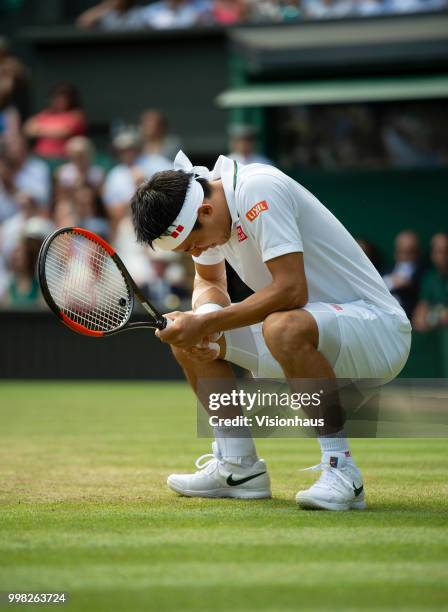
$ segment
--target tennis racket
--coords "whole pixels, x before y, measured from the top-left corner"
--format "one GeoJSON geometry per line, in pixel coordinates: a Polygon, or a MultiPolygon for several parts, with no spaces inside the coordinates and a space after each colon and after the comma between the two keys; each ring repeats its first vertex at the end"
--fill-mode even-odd
{"type": "Polygon", "coordinates": [[[125,266],[113,248],[104,240],[94,233],[79,227],[68,227],[57,230],[47,237],[40,250],[38,261],[38,271],[40,287],[47,304],[59,319],[72,330],[91,337],[103,337],[132,329],[149,328],[164,329],[170,321],[166,318],[148,301],[132,279],[125,266]],[[134,307],[136,297],[147,313],[147,320],[130,322],[134,307]]]}

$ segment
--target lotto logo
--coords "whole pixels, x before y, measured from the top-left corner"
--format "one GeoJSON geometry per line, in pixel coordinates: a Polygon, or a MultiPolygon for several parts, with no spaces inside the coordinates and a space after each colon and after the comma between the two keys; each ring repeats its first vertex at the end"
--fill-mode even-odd
{"type": "Polygon", "coordinates": [[[237,228],[238,242],[241,242],[247,239],[247,235],[245,234],[241,225],[238,225],[237,228]]]}
{"type": "Polygon", "coordinates": [[[267,201],[264,200],[259,202],[252,207],[246,214],[246,218],[251,222],[255,220],[261,212],[262,212],[269,209],[267,201]]]}
{"type": "Polygon", "coordinates": [[[179,225],[170,233],[171,237],[176,238],[177,238],[179,234],[183,231],[184,227],[180,225],[179,225]]]}

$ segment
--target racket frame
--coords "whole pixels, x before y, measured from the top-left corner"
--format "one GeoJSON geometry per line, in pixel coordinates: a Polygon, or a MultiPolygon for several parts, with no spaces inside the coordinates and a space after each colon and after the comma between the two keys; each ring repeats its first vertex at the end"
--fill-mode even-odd
{"type": "Polygon", "coordinates": [[[80,227],[65,227],[57,230],[47,236],[40,249],[37,263],[39,284],[46,303],[56,316],[68,327],[75,332],[92,337],[101,337],[110,336],[127,330],[147,328],[163,330],[169,322],[147,299],[132,278],[121,259],[112,246],[95,233],[80,227]],[[129,289],[130,306],[127,318],[115,329],[106,331],[90,330],[83,325],[74,321],[64,313],[62,309],[58,307],[51,295],[46,278],[45,269],[46,257],[51,244],[57,236],[64,233],[74,233],[82,236],[101,246],[110,256],[123,276],[129,289]],[[151,318],[147,321],[130,322],[135,303],[135,296],[151,318]]]}

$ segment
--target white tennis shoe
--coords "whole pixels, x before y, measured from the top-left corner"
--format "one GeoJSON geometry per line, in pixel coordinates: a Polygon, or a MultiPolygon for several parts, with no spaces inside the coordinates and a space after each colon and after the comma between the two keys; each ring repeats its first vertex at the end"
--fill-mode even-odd
{"type": "Polygon", "coordinates": [[[300,507],[307,509],[321,509],[337,511],[343,511],[353,509],[362,510],[366,508],[363,480],[360,471],[351,459],[343,453],[325,453],[320,464],[302,471],[317,470],[323,471],[320,477],[309,489],[297,492],[296,501],[300,507]]]}
{"type": "Polygon", "coordinates": [[[256,499],[268,498],[272,497],[269,477],[266,464],[262,459],[258,460],[250,467],[244,467],[225,462],[219,454],[214,443],[213,447],[214,453],[203,455],[196,460],[198,471],[192,474],[171,474],[167,480],[168,486],[174,491],[182,495],[194,497],[256,499]]]}

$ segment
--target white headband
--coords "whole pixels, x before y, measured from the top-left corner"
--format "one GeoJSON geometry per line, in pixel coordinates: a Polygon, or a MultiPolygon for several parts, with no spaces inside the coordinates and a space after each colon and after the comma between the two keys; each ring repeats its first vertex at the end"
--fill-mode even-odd
{"type": "Polygon", "coordinates": [[[197,212],[204,199],[204,194],[203,189],[196,177],[211,179],[211,172],[205,166],[193,166],[187,156],[181,151],[179,151],[174,161],[174,169],[183,171],[187,173],[193,173],[195,176],[191,179],[182,208],[174,221],[167,229],[165,234],[153,241],[153,244],[156,250],[166,250],[171,251],[181,244],[188,236],[192,230],[197,218],[197,212]]]}

